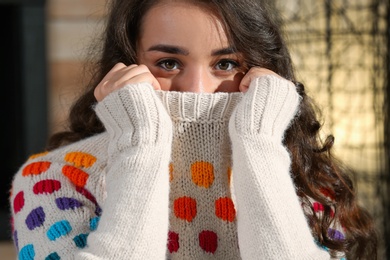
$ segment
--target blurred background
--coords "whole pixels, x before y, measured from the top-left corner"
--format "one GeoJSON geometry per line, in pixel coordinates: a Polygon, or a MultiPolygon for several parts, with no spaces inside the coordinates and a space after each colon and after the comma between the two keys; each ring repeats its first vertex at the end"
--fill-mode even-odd
{"type": "MultiPolygon", "coordinates": [[[[390,259],[390,233],[390,175],[389,171],[390,141],[389,101],[390,89],[390,0],[276,0],[272,1],[282,14],[285,34],[300,81],[304,83],[307,91],[317,102],[323,113],[323,135],[333,134],[336,138],[334,153],[354,171],[352,178],[358,191],[360,204],[367,208],[375,218],[380,237],[379,259],[390,259]]],[[[48,136],[62,129],[70,105],[88,79],[84,77],[83,67],[93,40],[100,35],[104,23],[106,6],[106,0],[0,0],[0,15],[5,23],[0,27],[2,38],[0,52],[0,78],[3,85],[0,106],[3,121],[1,129],[2,171],[0,175],[0,254],[3,259],[15,259],[11,242],[8,198],[12,176],[29,155],[43,150],[48,136]]]]}

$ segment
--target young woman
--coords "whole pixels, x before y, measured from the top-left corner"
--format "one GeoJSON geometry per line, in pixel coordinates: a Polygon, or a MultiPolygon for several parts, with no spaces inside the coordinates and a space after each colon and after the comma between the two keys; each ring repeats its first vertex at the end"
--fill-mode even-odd
{"type": "Polygon", "coordinates": [[[92,82],[71,110],[69,131],[53,135],[47,152],[32,156],[15,176],[11,195],[12,213],[14,221],[14,240],[21,259],[300,259],[376,259],[376,239],[371,217],[357,205],[351,181],[330,154],[332,137],[321,143],[318,133],[320,125],[316,118],[314,109],[301,84],[296,83],[288,51],[270,10],[262,1],[246,0],[205,1],[197,0],[113,0],[108,20],[103,51],[92,82]]]}

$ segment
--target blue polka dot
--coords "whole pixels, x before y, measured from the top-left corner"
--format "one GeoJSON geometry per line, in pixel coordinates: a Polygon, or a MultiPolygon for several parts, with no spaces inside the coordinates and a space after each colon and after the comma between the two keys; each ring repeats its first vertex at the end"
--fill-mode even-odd
{"type": "Polygon", "coordinates": [[[53,253],[52,253],[45,258],[45,260],[60,260],[60,256],[55,252],[53,253]]]}
{"type": "Polygon", "coordinates": [[[33,260],[35,256],[34,246],[31,244],[25,246],[20,250],[19,255],[19,260],[33,260]]]}
{"type": "Polygon", "coordinates": [[[87,238],[89,234],[81,234],[77,236],[73,238],[73,240],[78,248],[84,248],[87,244],[87,238]]]}
{"type": "Polygon", "coordinates": [[[70,224],[67,220],[64,220],[57,222],[51,226],[47,232],[47,237],[52,241],[53,241],[62,236],[64,236],[68,234],[72,229],[71,225],[70,224]]]}
{"type": "Polygon", "coordinates": [[[96,230],[97,227],[100,219],[100,217],[95,217],[91,219],[90,222],[90,230],[92,231],[96,230]]]}

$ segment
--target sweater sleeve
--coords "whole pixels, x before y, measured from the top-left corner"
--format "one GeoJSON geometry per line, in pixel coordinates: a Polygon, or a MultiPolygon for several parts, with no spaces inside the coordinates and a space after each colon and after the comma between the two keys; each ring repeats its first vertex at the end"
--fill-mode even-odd
{"type": "Polygon", "coordinates": [[[116,92],[112,93],[96,106],[96,112],[106,128],[109,135],[108,158],[106,184],[107,198],[102,206],[103,212],[97,230],[88,237],[88,247],[77,255],[76,259],[165,259],[168,228],[168,217],[169,181],[168,168],[170,156],[172,128],[171,121],[162,104],[149,84],[142,83],[140,84],[127,86],[116,92]]]}
{"type": "Polygon", "coordinates": [[[290,155],[282,143],[284,133],[296,113],[300,98],[293,84],[286,80],[272,75],[267,75],[254,80],[242,100],[237,106],[229,122],[229,133],[232,141],[233,157],[233,173],[234,187],[237,205],[238,236],[241,255],[243,259],[302,259],[330,259],[330,255],[325,251],[317,246],[312,235],[299,201],[290,173],[290,155]]]}
{"type": "Polygon", "coordinates": [[[168,205],[169,183],[168,166],[170,154],[171,130],[171,122],[163,106],[150,85],[141,84],[126,87],[110,95],[96,106],[96,111],[107,129],[107,133],[103,133],[60,148],[56,150],[34,156],[26,162],[15,176],[10,199],[14,226],[13,237],[18,253],[18,259],[24,260],[41,259],[165,259],[168,228],[168,205]]]}

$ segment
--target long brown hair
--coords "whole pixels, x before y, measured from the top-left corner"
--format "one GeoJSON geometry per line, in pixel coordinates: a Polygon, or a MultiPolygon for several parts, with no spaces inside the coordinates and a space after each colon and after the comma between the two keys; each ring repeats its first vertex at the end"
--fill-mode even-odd
{"type": "MultiPolygon", "coordinates": [[[[318,112],[312,101],[306,94],[303,85],[296,81],[292,64],[288,50],[282,37],[276,13],[262,1],[248,0],[186,0],[192,3],[203,6],[219,17],[224,24],[230,41],[237,50],[244,55],[247,69],[256,66],[267,68],[273,71],[296,84],[298,92],[302,98],[298,114],[290,126],[285,135],[284,143],[292,155],[292,175],[298,195],[301,199],[306,211],[312,211],[307,217],[314,236],[318,243],[330,249],[331,255],[337,251],[344,252],[348,259],[376,259],[377,239],[372,219],[366,211],[358,206],[351,180],[348,176],[349,172],[332,156],[331,151],[334,137],[330,136],[324,141],[320,140],[319,133],[321,125],[318,119],[318,112]],[[345,239],[336,239],[329,229],[334,223],[335,218],[339,221],[345,231],[345,239]],[[311,206],[310,198],[320,202],[324,209],[323,214],[317,215],[311,206]]],[[[104,131],[104,128],[91,107],[96,103],[93,93],[95,87],[116,63],[121,62],[128,65],[136,62],[136,47],[143,16],[159,0],[113,0],[111,6],[104,36],[103,46],[98,61],[92,74],[92,78],[84,93],[75,103],[70,111],[69,122],[69,130],[53,135],[49,142],[48,149],[53,149],[65,144],[71,143],[104,131]]]]}

